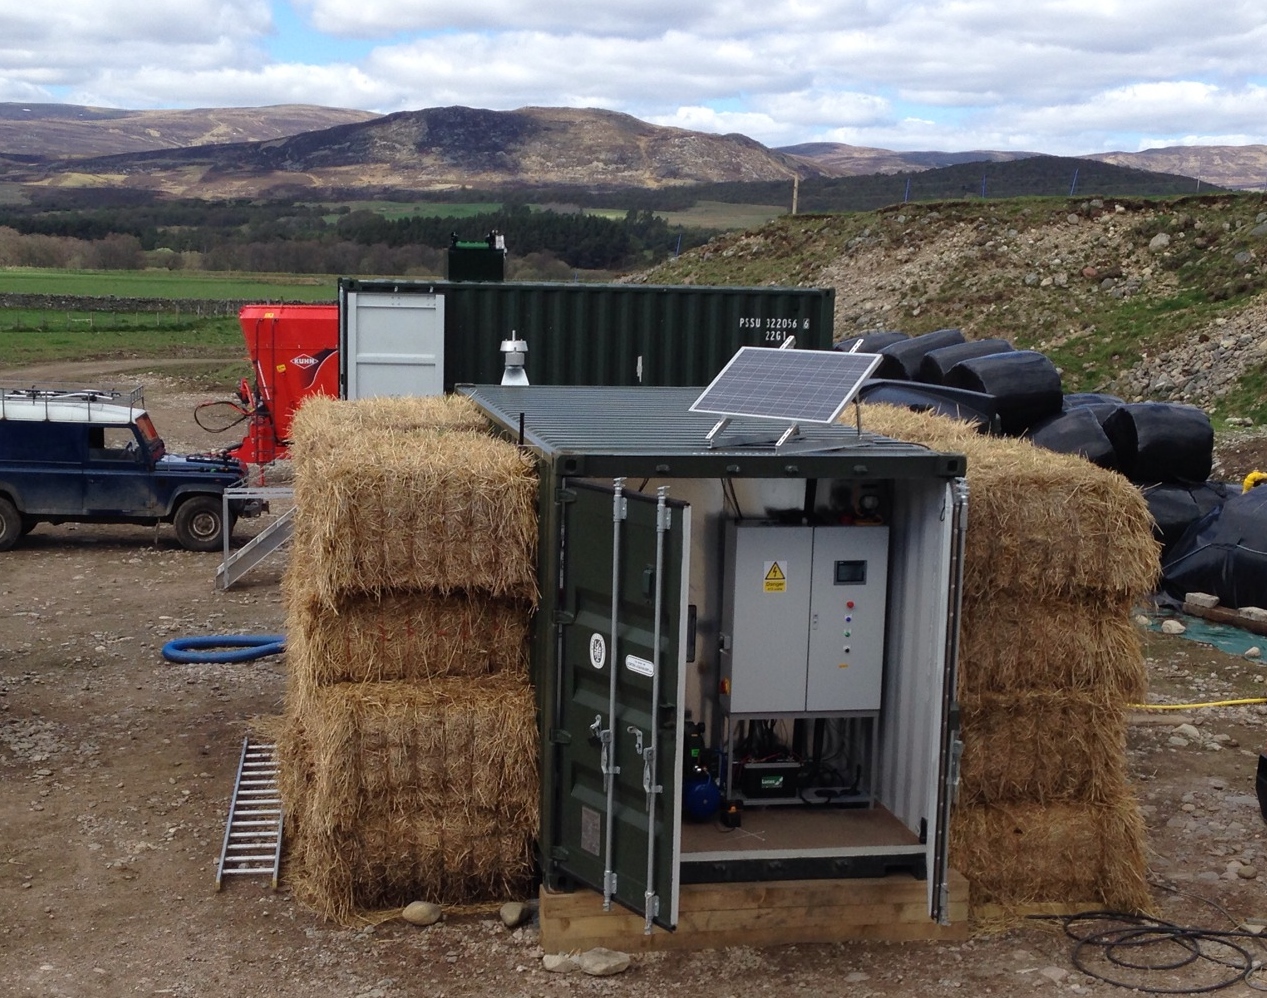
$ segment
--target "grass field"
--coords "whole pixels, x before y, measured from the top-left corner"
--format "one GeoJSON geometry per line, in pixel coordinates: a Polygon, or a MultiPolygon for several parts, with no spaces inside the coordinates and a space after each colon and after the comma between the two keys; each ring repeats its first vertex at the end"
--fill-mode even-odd
{"type": "MultiPolygon", "coordinates": [[[[686,211],[671,212],[657,211],[657,215],[665,219],[670,225],[713,230],[728,230],[753,228],[763,225],[772,219],[788,213],[787,207],[776,205],[740,204],[711,201],[701,201],[686,211]]],[[[595,209],[586,209],[586,213],[614,220],[622,220],[628,214],[625,209],[595,209]]]]}
{"type": "Polygon", "coordinates": [[[16,293],[81,296],[223,300],[300,301],[315,302],[334,301],[337,296],[337,277],[330,275],[311,276],[209,273],[159,270],[133,271],[79,271],[25,268],[0,268],[0,293],[16,293]]]}
{"type": "Polygon", "coordinates": [[[372,211],[390,220],[415,216],[426,217],[448,217],[463,218],[499,211],[502,206],[500,202],[452,202],[402,202],[369,200],[371,201],[323,202],[319,205],[330,212],[325,216],[326,222],[335,223],[341,215],[335,210],[345,207],[353,211],[360,210],[372,211]]]}
{"type": "Polygon", "coordinates": [[[74,360],[176,358],[227,358],[246,354],[240,329],[235,318],[178,317],[174,314],[82,312],[40,312],[24,310],[0,310],[0,367],[13,367],[39,363],[74,360]]]}

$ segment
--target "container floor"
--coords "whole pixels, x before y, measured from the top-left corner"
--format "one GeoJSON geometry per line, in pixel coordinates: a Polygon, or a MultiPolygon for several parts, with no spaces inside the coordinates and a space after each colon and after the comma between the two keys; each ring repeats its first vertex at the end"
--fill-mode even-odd
{"type": "Polygon", "coordinates": [[[683,823],[681,845],[683,862],[749,857],[770,859],[799,856],[841,856],[919,852],[923,850],[918,838],[885,808],[878,806],[864,809],[840,809],[793,807],[749,807],[743,812],[741,828],[727,829],[716,823],[683,823]]]}

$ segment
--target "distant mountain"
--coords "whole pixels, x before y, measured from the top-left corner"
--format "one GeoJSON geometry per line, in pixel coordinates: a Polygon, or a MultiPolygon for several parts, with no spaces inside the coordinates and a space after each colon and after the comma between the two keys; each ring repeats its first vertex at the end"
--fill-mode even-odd
{"type": "Polygon", "coordinates": [[[1246,145],[1242,146],[1182,146],[1151,149],[1136,153],[1115,152],[1089,155],[1084,158],[1152,171],[1181,174],[1223,187],[1236,188],[1267,189],[1267,145],[1246,145]]]}
{"type": "MultiPolygon", "coordinates": [[[[1223,188],[1267,188],[1267,145],[1240,146],[1187,146],[1152,149],[1136,153],[1116,152],[1085,155],[1078,157],[1149,172],[1190,177],[1223,188]]],[[[808,143],[800,145],[780,147],[777,151],[840,176],[852,176],[920,171],[976,162],[1008,162],[1042,155],[1034,152],[976,151],[956,153],[934,152],[904,152],[834,143],[808,143]]]]}
{"type": "Polygon", "coordinates": [[[34,171],[16,163],[2,174],[4,180],[55,186],[121,186],[195,197],[235,197],[317,190],[425,190],[538,185],[574,185],[599,188],[654,187],[710,182],[751,181],[821,175],[824,170],[773,151],[742,135],[723,136],[651,125],[625,114],[601,110],[529,108],[509,112],[450,107],[404,112],[267,141],[173,149],[49,162],[34,171]]]}
{"type": "Polygon", "coordinates": [[[269,140],[348,123],[369,121],[379,116],[369,112],[304,105],[280,105],[268,107],[171,110],[127,110],[57,104],[0,103],[0,156],[35,156],[43,159],[100,156],[225,143],[269,140]]]}
{"type": "Polygon", "coordinates": [[[829,171],[837,176],[852,176],[922,171],[974,162],[1007,162],[1039,155],[1031,152],[974,151],[954,153],[930,151],[924,152],[899,152],[885,149],[819,142],[780,147],[776,151],[829,171]]]}

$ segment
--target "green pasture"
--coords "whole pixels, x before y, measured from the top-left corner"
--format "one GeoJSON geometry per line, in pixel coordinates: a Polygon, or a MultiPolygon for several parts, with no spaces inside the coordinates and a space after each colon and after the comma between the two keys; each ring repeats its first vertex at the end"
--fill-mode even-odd
{"type": "Polygon", "coordinates": [[[374,212],[389,220],[413,217],[446,217],[463,218],[492,213],[501,210],[501,202],[432,202],[428,201],[410,202],[368,200],[364,201],[322,202],[319,206],[328,212],[323,216],[328,223],[335,223],[344,213],[338,209],[346,208],[351,211],[364,210],[374,212]]]}
{"type": "Polygon", "coordinates": [[[99,297],[142,298],[331,302],[337,298],[337,277],[330,275],[312,276],[210,273],[157,270],[133,271],[85,271],[29,268],[0,268],[0,294],[13,293],[99,297]]]}
{"type": "Polygon", "coordinates": [[[239,325],[234,317],[201,317],[171,313],[124,313],[76,311],[0,309],[0,367],[15,367],[40,363],[108,359],[186,358],[191,360],[232,357],[245,352],[239,325]]]}

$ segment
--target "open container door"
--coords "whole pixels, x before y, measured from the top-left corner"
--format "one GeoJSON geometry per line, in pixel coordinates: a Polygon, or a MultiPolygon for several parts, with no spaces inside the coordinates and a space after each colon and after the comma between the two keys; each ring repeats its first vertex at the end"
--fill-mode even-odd
{"type": "Polygon", "coordinates": [[[690,507],[667,499],[663,489],[657,497],[624,492],[622,479],[611,489],[569,483],[562,496],[563,515],[559,640],[559,791],[551,854],[568,875],[603,892],[606,908],[614,901],[644,915],[648,933],[653,923],[672,929],[677,921],[680,847],[682,750],[681,717],[685,695],[686,587],[689,576],[690,507]]]}

